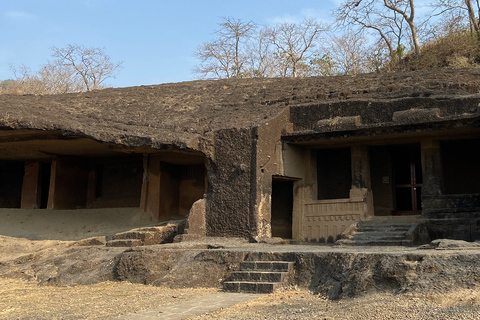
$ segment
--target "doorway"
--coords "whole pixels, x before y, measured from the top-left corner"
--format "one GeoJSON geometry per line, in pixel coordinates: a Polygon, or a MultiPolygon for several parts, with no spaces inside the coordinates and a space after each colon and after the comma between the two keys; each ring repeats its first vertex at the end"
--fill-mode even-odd
{"type": "Polygon", "coordinates": [[[293,203],[293,185],[294,181],[288,180],[272,179],[271,214],[271,227],[272,237],[280,237],[286,239],[292,239],[292,225],[293,203]]]}
{"type": "Polygon", "coordinates": [[[370,147],[370,157],[371,179],[374,204],[374,212],[376,216],[421,214],[421,195],[423,179],[422,177],[420,144],[409,144],[407,145],[381,146],[374,146],[370,147]]]}
{"type": "Polygon", "coordinates": [[[421,166],[421,162],[420,147],[417,145],[407,145],[395,148],[393,153],[394,157],[394,170],[395,192],[395,215],[421,214],[421,191],[423,182],[421,166]]]}

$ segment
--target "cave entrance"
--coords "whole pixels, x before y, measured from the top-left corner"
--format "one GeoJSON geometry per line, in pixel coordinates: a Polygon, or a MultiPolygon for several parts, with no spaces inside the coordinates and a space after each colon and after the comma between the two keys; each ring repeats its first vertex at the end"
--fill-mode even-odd
{"type": "Polygon", "coordinates": [[[292,239],[292,227],[293,205],[293,185],[294,181],[280,178],[273,178],[272,182],[271,227],[272,237],[279,237],[287,239],[292,239]]]}

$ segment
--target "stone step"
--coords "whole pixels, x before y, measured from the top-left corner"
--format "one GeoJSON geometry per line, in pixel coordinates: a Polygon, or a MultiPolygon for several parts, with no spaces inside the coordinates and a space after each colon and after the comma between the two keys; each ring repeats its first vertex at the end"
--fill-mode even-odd
{"type": "Polygon", "coordinates": [[[266,294],[271,293],[282,285],[280,282],[264,282],[242,281],[227,281],[223,283],[225,291],[234,292],[251,293],[266,294]]]}
{"type": "Polygon", "coordinates": [[[344,246],[409,246],[414,244],[411,240],[381,240],[371,239],[361,240],[345,239],[341,239],[336,242],[336,244],[344,246]]]}
{"type": "Polygon", "coordinates": [[[107,241],[106,246],[109,247],[132,247],[141,246],[143,245],[143,241],[138,239],[119,239],[115,240],[111,240],[107,241]]]}
{"type": "Polygon", "coordinates": [[[293,270],[294,263],[286,261],[242,261],[240,264],[240,271],[233,271],[229,279],[223,283],[224,290],[232,292],[257,293],[270,293],[279,287],[283,286],[289,278],[289,276],[293,270]]]}
{"type": "Polygon", "coordinates": [[[361,232],[378,231],[387,232],[394,231],[392,232],[399,231],[404,231],[404,232],[408,231],[411,226],[409,225],[405,225],[399,226],[401,225],[393,226],[370,226],[372,225],[366,226],[362,225],[358,225],[356,229],[357,232],[361,232]]]}
{"type": "Polygon", "coordinates": [[[351,236],[350,239],[353,240],[401,240],[405,239],[405,232],[388,232],[390,233],[384,232],[357,232],[351,236]]]}
{"type": "Polygon", "coordinates": [[[268,271],[285,272],[289,272],[293,266],[293,262],[281,261],[242,261],[240,264],[240,271],[268,271]]]}
{"type": "Polygon", "coordinates": [[[285,280],[288,275],[288,272],[276,272],[254,271],[236,271],[231,274],[230,281],[240,281],[263,282],[281,282],[285,280]]]}
{"type": "Polygon", "coordinates": [[[127,239],[138,239],[144,241],[147,239],[153,238],[154,236],[154,232],[148,231],[128,231],[119,233],[113,235],[112,239],[114,240],[127,239]]]}
{"type": "Polygon", "coordinates": [[[154,245],[163,243],[168,242],[172,242],[177,233],[177,226],[173,224],[169,224],[165,226],[149,227],[139,228],[115,234],[112,238],[114,240],[139,240],[143,243],[140,245],[154,245]]]}

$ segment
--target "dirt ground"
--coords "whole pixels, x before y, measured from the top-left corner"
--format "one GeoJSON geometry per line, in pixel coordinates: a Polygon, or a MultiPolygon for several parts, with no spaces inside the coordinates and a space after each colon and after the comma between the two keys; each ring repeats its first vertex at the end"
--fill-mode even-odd
{"type": "MultiPolygon", "coordinates": [[[[385,293],[372,293],[357,297],[331,301],[323,297],[295,287],[290,287],[259,298],[192,318],[196,320],[227,319],[404,319],[480,319],[480,288],[454,290],[439,295],[429,291],[403,294],[385,293]]],[[[192,288],[183,288],[175,289],[123,282],[110,281],[87,285],[54,286],[48,285],[39,285],[37,279],[7,278],[0,274],[0,319],[113,319],[122,315],[134,314],[206,295],[218,294],[218,289],[192,288]]],[[[54,254],[58,254],[72,243],[58,240],[38,241],[8,237],[0,237],[0,262],[33,252],[41,252],[50,251],[54,254]]]]}
{"type": "MultiPolygon", "coordinates": [[[[396,294],[372,294],[354,298],[331,301],[307,291],[294,288],[287,288],[278,292],[220,310],[192,318],[196,320],[217,319],[420,319],[480,319],[480,290],[461,290],[442,295],[430,294],[426,295],[396,294]]],[[[110,319],[123,315],[136,313],[157,308],[161,306],[188,300],[197,297],[216,293],[218,289],[173,289],[121,282],[106,282],[93,285],[63,287],[39,286],[33,281],[0,278],[0,319],[110,319]]]]}
{"type": "MultiPolygon", "coordinates": [[[[89,254],[87,262],[92,264],[101,258],[107,260],[122,252],[123,248],[110,248],[99,253],[85,246],[85,253],[74,242],[79,237],[100,233],[110,233],[129,226],[119,225],[112,229],[105,229],[102,223],[90,225],[85,229],[85,216],[76,223],[70,222],[71,231],[75,231],[71,241],[61,241],[62,236],[53,240],[33,241],[23,238],[8,236],[0,236],[0,266],[4,272],[0,274],[0,319],[112,319],[122,315],[133,314],[158,308],[162,306],[217,293],[219,289],[191,288],[181,288],[175,289],[123,282],[108,281],[87,285],[72,284],[68,286],[40,285],[38,276],[43,273],[40,269],[27,274],[21,264],[32,263],[24,260],[33,259],[38,262],[37,268],[44,266],[39,262],[52,260],[57,270],[61,269],[61,263],[75,265],[73,260],[61,259],[69,255],[89,254]],[[94,254],[101,254],[105,256],[98,257],[94,254]]],[[[331,301],[302,289],[292,287],[243,303],[192,318],[196,320],[203,319],[450,319],[480,319],[480,287],[476,286],[436,294],[431,290],[403,294],[385,293],[372,293],[355,297],[331,301]]],[[[29,234],[33,238],[43,238],[42,229],[20,222],[27,218],[21,216],[19,211],[3,211],[3,215],[16,214],[16,216],[2,217],[12,226],[18,221],[17,229],[6,226],[0,226],[5,231],[29,234]]],[[[48,233],[64,225],[62,220],[55,220],[57,225],[49,225],[48,233]]],[[[139,215],[128,223],[135,226],[142,219],[139,215]]],[[[95,222],[101,222],[103,218],[96,215],[95,222]]],[[[94,275],[91,272],[87,274],[91,279],[94,275]]]]}
{"type": "Polygon", "coordinates": [[[205,315],[199,316],[191,319],[286,319],[290,320],[299,319],[396,319],[480,319],[480,291],[466,290],[457,291],[442,295],[431,294],[427,295],[385,294],[371,294],[359,297],[334,301],[330,301],[322,297],[303,290],[292,288],[266,296],[205,315]]]}
{"type": "Polygon", "coordinates": [[[217,289],[173,289],[120,282],[106,282],[85,286],[81,285],[64,287],[40,286],[34,281],[0,278],[0,319],[110,319],[127,314],[131,314],[156,308],[160,306],[190,299],[200,296],[216,293],[217,289]]]}

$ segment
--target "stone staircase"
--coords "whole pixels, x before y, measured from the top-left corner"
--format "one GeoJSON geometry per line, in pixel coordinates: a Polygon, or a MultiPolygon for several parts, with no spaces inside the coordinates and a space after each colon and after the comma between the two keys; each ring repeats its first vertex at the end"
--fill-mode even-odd
{"type": "Polygon", "coordinates": [[[414,245],[413,240],[413,233],[419,220],[418,216],[402,216],[398,217],[392,216],[387,217],[374,217],[368,220],[360,221],[353,225],[343,233],[340,238],[336,243],[337,245],[350,246],[409,246],[414,245]]]}
{"type": "Polygon", "coordinates": [[[139,228],[119,233],[113,235],[111,239],[106,242],[106,247],[132,247],[148,245],[152,245],[170,242],[173,242],[173,238],[177,235],[177,231],[178,225],[174,223],[168,223],[168,224],[159,226],[147,227],[139,228]]]}
{"type": "Polygon", "coordinates": [[[223,283],[224,290],[231,292],[254,293],[270,293],[292,281],[294,269],[294,263],[286,261],[242,261],[240,264],[240,271],[234,271],[228,280],[223,283]]]}

